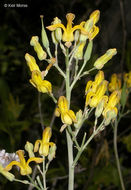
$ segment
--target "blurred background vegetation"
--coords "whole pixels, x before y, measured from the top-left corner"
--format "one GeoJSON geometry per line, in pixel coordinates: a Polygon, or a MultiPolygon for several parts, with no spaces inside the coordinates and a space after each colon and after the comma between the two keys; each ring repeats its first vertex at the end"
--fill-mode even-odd
{"type": "MultiPolygon", "coordinates": [[[[19,149],[23,149],[27,140],[33,143],[37,139],[41,137],[42,131],[40,121],[38,104],[39,96],[37,91],[29,83],[30,74],[24,58],[25,53],[28,52],[35,56],[34,52],[29,44],[30,40],[33,35],[38,35],[40,38],[41,28],[40,14],[44,15],[44,20],[45,26],[49,26],[55,16],[59,17],[66,24],[65,14],[71,12],[76,15],[75,23],[79,23],[83,20],[86,20],[91,12],[96,9],[101,10],[101,17],[99,22],[100,32],[98,36],[94,39],[93,55],[89,64],[91,65],[98,55],[102,55],[108,48],[117,48],[118,53],[112,61],[106,65],[104,69],[106,77],[109,80],[112,73],[122,73],[131,71],[131,26],[130,22],[131,14],[130,10],[131,4],[131,0],[93,0],[39,0],[35,1],[31,0],[1,0],[0,3],[0,149],[4,149],[8,152],[14,152],[19,149]],[[5,2],[7,4],[26,4],[28,8],[8,7],[4,7],[5,2]]],[[[113,129],[109,125],[104,132],[99,136],[94,139],[82,156],[76,170],[76,177],[75,190],[119,190],[120,186],[113,149],[113,129]]],[[[67,152],[64,133],[60,134],[59,131],[61,125],[60,120],[53,117],[55,106],[50,98],[45,94],[41,95],[42,113],[45,126],[53,124],[53,134],[52,138],[57,146],[57,151],[56,158],[52,163],[48,175],[48,184],[51,190],[57,189],[58,190],[67,189],[67,168],[68,164],[65,155],[67,152]]],[[[131,152],[131,114],[128,114],[120,123],[118,130],[118,147],[121,165],[125,183],[127,190],[131,190],[131,164],[130,160],[131,152]]],[[[84,106],[84,90],[88,78],[84,77],[76,87],[73,92],[74,97],[72,103],[75,111],[84,106]]],[[[47,80],[51,81],[53,85],[53,90],[56,97],[64,93],[62,89],[63,85],[62,79],[58,75],[57,71],[53,68],[47,78],[47,80]]],[[[20,190],[27,188],[20,184],[10,183],[0,175],[0,190],[8,190],[15,189],[20,190]]],[[[87,121],[84,125],[78,138],[79,139],[85,130],[89,136],[92,125],[92,122],[87,121]]],[[[129,98],[125,109],[131,109],[131,102],[129,98]]],[[[59,56],[62,68],[64,63],[61,53],[59,56]]],[[[44,63],[40,63],[40,68],[46,69],[44,63]]],[[[47,31],[48,35],[50,39],[50,32],[47,31]]],[[[94,76],[95,72],[91,74],[94,76]]]]}

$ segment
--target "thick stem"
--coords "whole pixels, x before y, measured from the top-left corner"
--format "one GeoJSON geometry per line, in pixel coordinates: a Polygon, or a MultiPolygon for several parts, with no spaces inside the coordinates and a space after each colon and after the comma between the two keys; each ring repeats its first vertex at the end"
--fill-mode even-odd
{"type": "Polygon", "coordinates": [[[120,180],[121,185],[121,189],[124,190],[125,190],[125,188],[122,174],[120,164],[118,153],[117,144],[117,130],[118,124],[117,120],[115,120],[114,133],[114,150],[116,161],[118,172],[120,180]]]}
{"type": "MultiPolygon", "coordinates": [[[[74,190],[74,167],[72,167],[73,163],[73,143],[70,135],[67,129],[66,130],[67,145],[68,151],[68,159],[69,171],[68,186],[68,190],[74,190]]],[[[70,107],[71,89],[70,91],[70,72],[69,59],[68,50],[67,48],[66,57],[66,97],[68,101],[69,105],[68,106],[70,107]]]]}
{"type": "Polygon", "coordinates": [[[68,159],[69,171],[68,186],[68,190],[74,190],[74,167],[72,166],[73,164],[73,143],[70,135],[67,129],[66,132],[67,143],[68,151],[68,159]]]}

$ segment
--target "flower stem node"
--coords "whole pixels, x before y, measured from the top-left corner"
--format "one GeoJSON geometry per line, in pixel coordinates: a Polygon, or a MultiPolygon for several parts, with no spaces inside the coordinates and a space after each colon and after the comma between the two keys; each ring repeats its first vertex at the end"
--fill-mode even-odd
{"type": "Polygon", "coordinates": [[[113,49],[109,49],[104,55],[100,57],[95,61],[94,66],[96,69],[102,69],[105,64],[106,63],[111,59],[112,59],[113,56],[116,55],[117,51],[114,47],[113,49]]]}
{"type": "Polygon", "coordinates": [[[45,58],[46,60],[47,55],[45,51],[43,49],[39,42],[39,37],[38,36],[34,36],[31,38],[30,45],[34,47],[34,51],[35,50],[40,61],[44,60],[45,58]]]}

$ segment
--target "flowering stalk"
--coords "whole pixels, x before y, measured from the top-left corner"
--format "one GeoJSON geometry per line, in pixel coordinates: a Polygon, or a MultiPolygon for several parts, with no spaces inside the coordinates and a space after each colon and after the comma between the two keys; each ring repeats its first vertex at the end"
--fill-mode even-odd
{"type": "Polygon", "coordinates": [[[118,122],[116,118],[115,120],[114,131],[114,136],[113,140],[114,146],[114,150],[116,161],[118,172],[121,186],[122,190],[125,190],[125,188],[122,174],[120,164],[118,153],[117,144],[117,129],[119,121],[118,122]]]}
{"type": "MultiPolygon", "coordinates": [[[[68,131],[68,129],[66,129],[66,137],[67,141],[68,155],[69,171],[68,186],[68,190],[73,190],[74,188],[74,167],[72,167],[73,161],[73,143],[70,135],[68,131]]],[[[68,102],[68,107],[69,105],[68,109],[69,109],[70,105],[71,92],[70,85],[70,72],[69,57],[68,50],[67,48],[66,55],[66,61],[65,59],[66,63],[66,95],[68,102]]]]}

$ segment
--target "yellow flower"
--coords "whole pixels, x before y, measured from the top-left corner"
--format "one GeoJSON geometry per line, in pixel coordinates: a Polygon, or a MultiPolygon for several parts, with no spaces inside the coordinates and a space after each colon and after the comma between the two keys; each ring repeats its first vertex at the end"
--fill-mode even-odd
{"type": "Polygon", "coordinates": [[[97,59],[94,64],[94,67],[96,67],[96,69],[101,69],[104,65],[106,63],[115,55],[116,55],[117,51],[114,47],[113,49],[109,49],[108,52],[107,50],[105,54],[97,59]]]}
{"type": "Polygon", "coordinates": [[[85,93],[86,94],[90,91],[94,92],[95,93],[97,88],[99,85],[104,79],[104,72],[103,71],[99,71],[97,75],[95,76],[95,80],[93,81],[88,81],[86,86],[85,93]]]}
{"type": "Polygon", "coordinates": [[[96,10],[92,12],[89,18],[93,20],[93,24],[95,24],[99,21],[100,15],[100,11],[98,10],[96,10]]]}
{"type": "Polygon", "coordinates": [[[58,118],[61,114],[61,119],[64,124],[71,125],[73,121],[75,124],[77,121],[75,114],[73,111],[68,109],[68,103],[67,99],[63,96],[60,96],[59,100],[58,101],[58,108],[56,108],[55,113],[55,114],[58,118]]]}
{"type": "Polygon", "coordinates": [[[104,109],[103,113],[102,113],[105,118],[107,118],[107,117],[109,113],[110,112],[114,112],[116,116],[118,111],[116,107],[116,106],[119,102],[120,100],[121,92],[119,90],[115,90],[109,97],[108,101],[104,109]]]}
{"type": "Polygon", "coordinates": [[[10,181],[13,181],[15,178],[15,176],[11,173],[5,170],[5,167],[4,169],[0,163],[0,173],[10,181]]]}
{"type": "Polygon", "coordinates": [[[71,13],[68,13],[66,16],[67,21],[67,25],[66,27],[61,23],[51,25],[47,27],[45,27],[51,31],[53,31],[57,29],[58,28],[62,28],[64,32],[62,38],[63,41],[66,42],[70,42],[74,41],[74,34],[73,34],[76,29],[81,30],[81,34],[82,33],[86,35],[87,35],[87,33],[85,29],[83,28],[84,22],[81,22],[80,25],[77,25],[73,27],[72,26],[73,21],[75,17],[75,15],[71,13]]]}
{"type": "Polygon", "coordinates": [[[46,59],[47,54],[46,53],[43,49],[39,42],[39,40],[38,36],[34,36],[31,38],[30,45],[34,47],[34,51],[35,50],[40,61],[46,59]]]}
{"type": "Polygon", "coordinates": [[[26,52],[25,57],[26,61],[28,66],[29,67],[31,72],[35,70],[39,71],[40,73],[40,70],[38,66],[34,57],[27,53],[26,52]]]}
{"type": "Polygon", "coordinates": [[[98,87],[96,91],[96,92],[89,91],[91,92],[87,93],[86,100],[86,106],[90,105],[88,106],[92,107],[97,107],[98,103],[104,98],[106,97],[104,95],[107,89],[107,87],[108,81],[104,80],[98,87]]]}
{"type": "Polygon", "coordinates": [[[19,157],[19,161],[20,159],[19,163],[18,161],[13,161],[8,164],[5,168],[6,171],[9,171],[13,168],[11,167],[15,165],[18,166],[20,169],[20,174],[23,175],[28,175],[32,173],[32,170],[30,166],[29,167],[29,163],[33,161],[37,163],[39,163],[43,162],[43,159],[41,158],[36,157],[32,157],[27,160],[27,163],[24,157],[24,151],[22,150],[18,150],[17,153],[19,157]]]}
{"type": "Polygon", "coordinates": [[[100,11],[99,10],[95,10],[94,12],[93,10],[93,14],[92,12],[88,20],[85,22],[84,26],[85,30],[89,33],[88,34],[87,36],[81,34],[80,39],[80,41],[86,41],[88,37],[90,41],[94,39],[94,38],[99,32],[99,28],[96,26],[94,25],[98,22],[100,15],[100,11]]]}
{"type": "Polygon", "coordinates": [[[51,128],[50,127],[46,127],[43,132],[42,140],[36,140],[34,148],[34,152],[37,152],[39,149],[39,154],[42,156],[47,156],[49,153],[49,148],[50,146],[54,146],[54,143],[53,142],[49,142],[51,137],[51,128]],[[40,148],[39,146],[40,144],[40,148]]]}
{"type": "Polygon", "coordinates": [[[118,78],[117,74],[114,73],[111,77],[111,82],[109,83],[109,87],[108,87],[110,92],[113,92],[115,90],[120,90],[121,88],[121,82],[120,78],[118,78]]]}
{"type": "Polygon", "coordinates": [[[129,73],[125,73],[124,76],[124,80],[126,83],[128,88],[130,88],[131,86],[131,70],[129,73]]]}
{"type": "Polygon", "coordinates": [[[37,88],[38,91],[44,93],[51,93],[52,91],[52,86],[50,82],[46,80],[42,80],[41,72],[40,72],[36,70],[34,71],[32,71],[32,78],[30,79],[30,83],[36,88],[37,88]]]}

